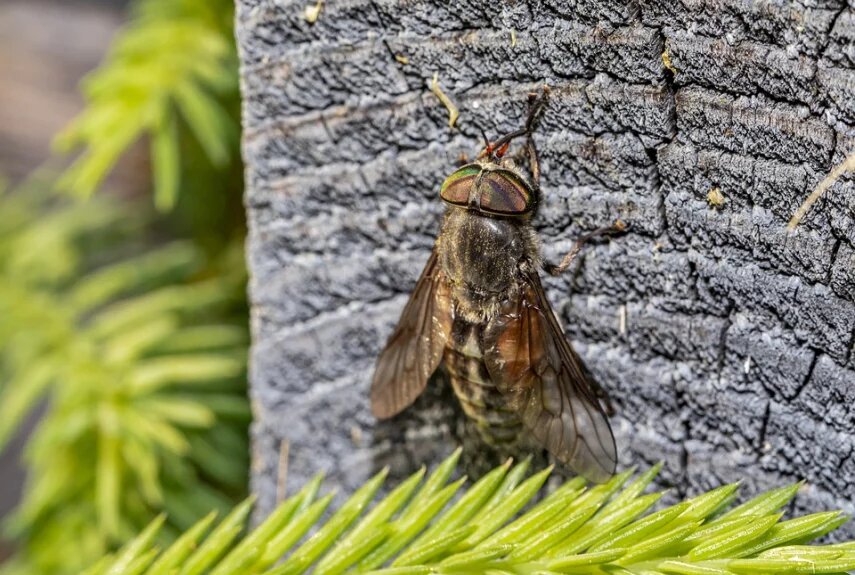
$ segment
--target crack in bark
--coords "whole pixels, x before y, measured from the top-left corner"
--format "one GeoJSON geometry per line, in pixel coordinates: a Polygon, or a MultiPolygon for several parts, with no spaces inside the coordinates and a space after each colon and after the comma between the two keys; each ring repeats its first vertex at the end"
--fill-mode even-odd
{"type": "Polygon", "coordinates": [[[722,380],[722,375],[724,368],[726,356],[727,340],[728,333],[733,322],[732,315],[733,307],[729,306],[725,320],[721,330],[718,346],[717,357],[717,377],[720,384],[722,380]]]}
{"type": "Polygon", "coordinates": [[[835,243],[832,248],[830,257],[829,262],[829,268],[827,272],[826,277],[823,283],[830,286],[831,284],[834,267],[839,249],[842,243],[842,239],[835,235],[832,229],[832,234],[836,239],[835,243]]]}
{"type": "Polygon", "coordinates": [[[801,383],[800,383],[791,397],[785,397],[790,402],[791,402],[798,398],[811,380],[819,358],[821,354],[818,350],[813,350],[814,354],[807,371],[801,383]]]}
{"type": "Polygon", "coordinates": [[[847,346],[848,352],[845,358],[843,365],[847,364],[852,358],[855,351],[855,326],[853,326],[852,334],[851,334],[849,342],[847,346]]]}
{"type": "Polygon", "coordinates": [[[767,400],[764,412],[759,433],[758,434],[758,440],[756,448],[757,462],[761,459],[765,450],[766,439],[767,433],[767,429],[771,414],[771,400],[767,400]]]}

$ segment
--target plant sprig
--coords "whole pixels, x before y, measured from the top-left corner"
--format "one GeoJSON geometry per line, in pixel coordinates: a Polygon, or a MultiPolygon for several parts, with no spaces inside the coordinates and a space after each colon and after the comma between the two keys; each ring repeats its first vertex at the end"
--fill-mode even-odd
{"type": "Polygon", "coordinates": [[[228,0],[138,0],[133,20],[117,38],[105,62],[84,80],[82,88],[87,107],[54,141],[61,152],[82,151],[59,181],[60,187],[82,197],[91,196],[125,151],[143,135],[149,135],[155,194],[155,204],[164,211],[173,208],[181,188],[181,132],[185,128],[196,140],[213,168],[225,168],[238,157],[237,75],[238,65],[232,30],[233,4],[228,0]]]}
{"type": "Polygon", "coordinates": [[[212,508],[227,509],[246,494],[248,402],[245,396],[246,329],[239,321],[242,311],[244,277],[241,270],[208,277],[208,258],[193,243],[181,240],[148,249],[135,237],[145,213],[137,203],[123,204],[99,195],[85,204],[46,195],[34,189],[0,193],[0,318],[0,451],[14,437],[25,418],[44,405],[26,446],[27,483],[20,506],[5,521],[6,532],[19,537],[19,559],[28,563],[28,571],[60,573],[76,570],[129,539],[164,509],[170,517],[162,532],[187,529],[212,508]],[[91,245],[110,247],[92,251],[91,245]]]}
{"type": "Polygon", "coordinates": [[[444,494],[457,492],[463,480],[453,481],[449,477],[459,455],[458,450],[425,479],[421,469],[371,508],[369,502],[385,481],[386,469],[374,476],[323,523],[318,519],[332,496],[318,496],[319,478],[282,503],[263,523],[239,540],[237,519],[245,516],[251,501],[245,502],[205,539],[204,533],[213,525],[211,517],[204,518],[174,545],[161,552],[150,543],[162,520],[158,520],[109,560],[96,564],[87,575],[164,573],[164,565],[185,567],[178,572],[188,575],[203,572],[190,566],[203,564],[210,573],[293,575],[312,571],[326,575],[368,573],[376,575],[433,574],[453,575],[483,573],[529,575],[553,573],[713,575],[776,573],[844,573],[855,568],[855,542],[826,545],[807,545],[811,541],[839,527],[847,519],[839,512],[817,513],[783,521],[780,510],[795,496],[799,484],[772,490],[733,508],[738,484],[727,485],[666,508],[649,512],[661,493],[643,493],[658,471],[658,465],[625,486],[633,472],[621,473],[604,485],[589,485],[575,478],[520,515],[517,510],[533,502],[550,471],[545,470],[522,481],[529,462],[495,468],[453,502],[444,494]],[[300,541],[314,527],[314,535],[300,541]]]}

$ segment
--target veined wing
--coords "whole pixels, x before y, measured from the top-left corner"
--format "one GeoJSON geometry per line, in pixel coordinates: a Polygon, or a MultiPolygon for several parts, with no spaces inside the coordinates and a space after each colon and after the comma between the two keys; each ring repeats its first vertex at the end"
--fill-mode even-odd
{"type": "Polygon", "coordinates": [[[375,417],[382,419],[392,417],[413,403],[424,389],[430,377],[440,364],[451,331],[453,312],[450,286],[437,261],[437,253],[433,251],[401,316],[398,325],[378,359],[371,389],[371,409],[375,417]]]}
{"type": "Polygon", "coordinates": [[[534,271],[526,277],[517,296],[505,302],[497,316],[488,323],[484,333],[485,362],[492,379],[511,407],[519,412],[524,423],[538,441],[558,459],[589,480],[603,482],[613,475],[616,467],[616,445],[607,417],[595,393],[596,383],[566,339],[545,296],[539,277],[534,271]]]}

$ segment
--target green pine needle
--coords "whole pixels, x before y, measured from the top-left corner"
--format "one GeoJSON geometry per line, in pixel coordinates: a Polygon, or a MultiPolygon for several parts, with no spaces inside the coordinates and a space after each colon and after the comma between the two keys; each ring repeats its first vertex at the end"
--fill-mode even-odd
{"type": "MultiPolygon", "coordinates": [[[[513,468],[508,463],[493,470],[450,503],[464,480],[449,480],[460,452],[455,452],[426,480],[421,469],[375,505],[369,503],[385,481],[386,469],[370,480],[325,521],[319,521],[332,496],[317,498],[319,479],[282,503],[263,524],[234,544],[250,505],[248,500],[208,536],[184,566],[182,574],[297,575],[302,573],[395,575],[436,574],[456,575],[481,573],[525,575],[567,573],[614,575],[646,574],[721,575],[775,573],[844,573],[855,568],[855,542],[819,546],[806,544],[842,523],[840,512],[818,513],[781,522],[780,508],[792,499],[800,484],[775,489],[731,509],[739,484],[727,485],[681,503],[644,515],[662,493],[643,493],[660,468],[653,468],[622,489],[631,472],[620,474],[604,485],[592,486],[577,478],[567,482],[539,503],[534,502],[551,469],[524,478],[527,461],[513,468]],[[310,530],[314,532],[302,545],[291,550],[310,530]]],[[[151,543],[163,520],[157,520],[113,558],[101,561],[91,573],[118,575],[162,573],[187,553],[188,540],[197,540],[212,524],[209,516],[163,553],[151,543]]]]}

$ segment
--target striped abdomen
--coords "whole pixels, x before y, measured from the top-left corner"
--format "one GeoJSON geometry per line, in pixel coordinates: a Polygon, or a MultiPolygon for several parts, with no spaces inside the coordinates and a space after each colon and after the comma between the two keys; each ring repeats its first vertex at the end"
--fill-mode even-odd
{"type": "Polygon", "coordinates": [[[507,408],[504,398],[492,382],[483,359],[480,325],[456,317],[452,329],[452,336],[446,348],[443,361],[445,369],[451,381],[454,391],[467,415],[475,421],[479,431],[486,442],[496,447],[504,447],[516,443],[521,434],[522,424],[517,414],[507,408]]]}

